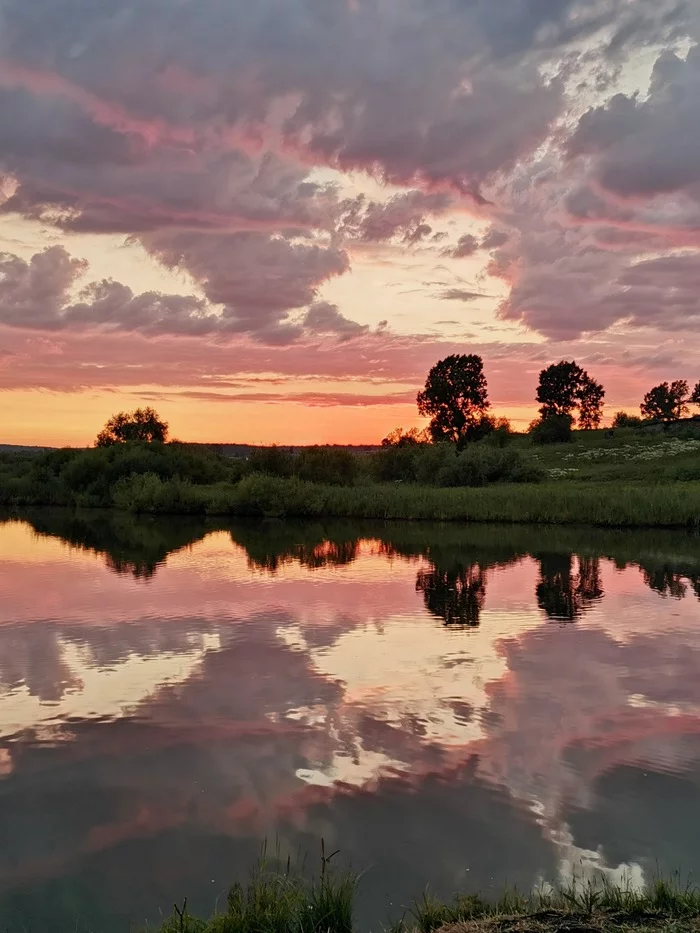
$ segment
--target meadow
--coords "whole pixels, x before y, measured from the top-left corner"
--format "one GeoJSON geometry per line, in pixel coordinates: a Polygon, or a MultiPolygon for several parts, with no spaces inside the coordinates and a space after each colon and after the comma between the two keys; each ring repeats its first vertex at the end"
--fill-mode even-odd
{"type": "Polygon", "coordinates": [[[492,436],[458,451],[451,445],[405,445],[358,453],[338,448],[311,447],[296,452],[274,447],[254,449],[247,459],[225,456],[210,448],[179,443],[159,444],[128,443],[102,448],[58,450],[33,454],[25,452],[0,454],[0,504],[6,508],[49,505],[89,508],[112,508],[134,513],[180,514],[245,517],[332,518],[571,524],[584,523],[605,527],[700,527],[700,427],[690,422],[665,430],[575,431],[573,443],[536,446],[527,435],[492,436]]]}

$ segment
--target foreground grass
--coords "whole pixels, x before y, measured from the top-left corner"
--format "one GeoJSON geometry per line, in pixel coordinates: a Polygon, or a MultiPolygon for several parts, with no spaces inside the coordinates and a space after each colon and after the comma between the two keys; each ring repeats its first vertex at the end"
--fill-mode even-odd
{"type": "Polygon", "coordinates": [[[122,485],[115,495],[114,506],[136,513],[186,513],[251,517],[327,518],[570,524],[581,523],[610,528],[637,527],[700,528],[700,483],[674,483],[648,486],[632,483],[584,484],[549,483],[444,489],[418,485],[377,484],[349,487],[327,486],[298,480],[252,475],[235,484],[196,486],[176,481],[162,481],[154,476],[137,476],[122,485]]]}
{"type": "MultiPolygon", "coordinates": [[[[516,890],[505,890],[500,898],[488,901],[475,894],[458,896],[452,903],[444,903],[424,893],[391,929],[390,933],[481,933],[576,931],[580,933],[604,933],[608,931],[659,930],[681,933],[700,930],[700,892],[697,888],[681,885],[678,878],[657,880],[643,891],[611,883],[602,874],[599,878],[583,882],[575,880],[566,887],[548,887],[524,896],[516,890]]],[[[306,881],[291,870],[269,871],[263,861],[246,885],[235,884],[229,893],[226,909],[207,920],[190,916],[186,901],[159,927],[159,933],[353,933],[353,907],[358,881],[355,875],[332,872],[328,866],[329,859],[323,859],[319,879],[306,881]]]]}

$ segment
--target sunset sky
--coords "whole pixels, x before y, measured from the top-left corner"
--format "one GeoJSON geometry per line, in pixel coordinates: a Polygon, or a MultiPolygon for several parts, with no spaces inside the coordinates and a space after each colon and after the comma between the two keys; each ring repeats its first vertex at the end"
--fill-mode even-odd
{"type": "Polygon", "coordinates": [[[696,0],[0,0],[0,443],[89,444],[111,412],[151,403],[181,440],[265,443],[377,443],[392,427],[419,424],[414,399],[431,364],[453,351],[482,354],[494,409],[523,428],[535,414],[534,390],[542,365],[573,357],[607,388],[606,412],[636,409],[645,390],[664,379],[700,379],[700,7],[696,0]]]}

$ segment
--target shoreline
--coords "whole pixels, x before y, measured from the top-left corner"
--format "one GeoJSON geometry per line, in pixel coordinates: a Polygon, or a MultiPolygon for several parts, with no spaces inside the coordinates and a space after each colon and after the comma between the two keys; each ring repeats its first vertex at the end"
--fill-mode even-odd
{"type": "MultiPolygon", "coordinates": [[[[700,928],[700,889],[681,885],[677,875],[668,880],[660,878],[643,889],[633,889],[628,881],[615,885],[602,871],[584,880],[575,877],[563,886],[545,886],[525,896],[516,889],[506,887],[500,897],[487,900],[477,893],[457,895],[449,904],[435,898],[427,892],[404,908],[401,918],[387,926],[378,921],[369,929],[395,933],[602,933],[662,931],[669,933],[696,933],[700,928]]],[[[163,921],[156,933],[357,933],[354,910],[360,875],[332,870],[329,857],[322,860],[319,875],[308,880],[300,875],[288,864],[286,869],[269,869],[264,861],[245,883],[233,883],[225,907],[206,920],[191,915],[187,900],[174,906],[172,914],[163,921]]]]}
{"type": "MultiPolygon", "coordinates": [[[[615,529],[662,528],[691,531],[700,530],[700,482],[677,482],[664,484],[571,482],[552,482],[537,484],[497,484],[479,487],[440,488],[407,484],[374,484],[347,486],[324,485],[295,479],[253,474],[235,483],[197,485],[177,479],[163,480],[152,474],[135,476],[116,490],[109,510],[144,515],[179,515],[266,519],[351,519],[420,522],[428,521],[473,524],[574,525],[615,529]]],[[[41,495],[28,500],[7,503],[4,508],[9,512],[30,508],[64,507],[85,509],[106,508],[74,496],[65,501],[42,501],[41,495]]]]}

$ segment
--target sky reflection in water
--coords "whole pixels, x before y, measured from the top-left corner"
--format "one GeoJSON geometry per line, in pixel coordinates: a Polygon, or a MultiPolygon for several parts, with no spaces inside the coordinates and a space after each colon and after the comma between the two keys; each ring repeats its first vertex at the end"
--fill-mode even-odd
{"type": "Polygon", "coordinates": [[[361,887],[360,922],[387,920],[430,884],[439,894],[516,882],[522,887],[591,865],[641,878],[657,869],[700,870],[700,850],[692,828],[700,814],[700,538],[662,533],[606,533],[587,530],[358,524],[226,526],[188,520],[139,522],[122,515],[38,513],[0,525],[0,822],[6,842],[0,851],[0,918],[38,930],[125,930],[183,897],[207,913],[233,877],[249,870],[264,837],[315,859],[321,836],[356,868],[367,869],[361,887]]]}

